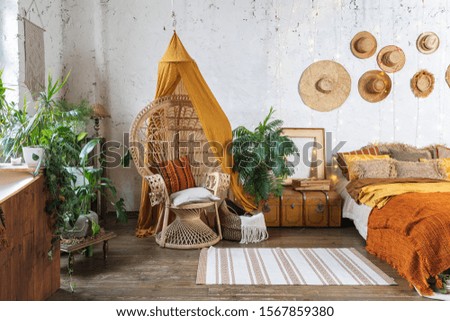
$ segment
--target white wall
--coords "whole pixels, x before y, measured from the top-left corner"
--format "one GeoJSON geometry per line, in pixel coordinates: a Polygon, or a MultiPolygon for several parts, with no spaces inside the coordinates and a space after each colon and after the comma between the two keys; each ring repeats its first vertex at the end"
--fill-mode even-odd
{"type": "MultiPolygon", "coordinates": [[[[449,4],[447,0],[422,1],[412,0],[385,1],[333,0],[300,1],[292,0],[196,0],[190,1],[174,0],[178,33],[188,51],[197,62],[206,80],[234,127],[241,125],[254,127],[273,105],[277,111],[276,116],[284,120],[287,127],[322,127],[333,133],[333,145],[342,140],[348,141],[344,148],[349,150],[374,141],[400,141],[421,146],[431,143],[450,143],[450,105],[450,90],[444,80],[445,71],[450,61],[449,4]],[[374,57],[366,60],[356,59],[349,50],[349,43],[355,33],[366,29],[375,35],[380,48],[392,44],[400,46],[406,54],[406,66],[399,72],[392,75],[393,89],[388,98],[377,104],[369,104],[360,97],[357,88],[358,79],[365,71],[378,68],[374,57]],[[349,98],[340,109],[327,113],[316,112],[303,104],[296,89],[303,70],[315,60],[332,59],[344,64],[352,78],[352,90],[349,98]],[[426,99],[415,99],[409,87],[410,77],[422,67],[433,72],[436,78],[435,91],[426,99]],[[415,48],[416,38],[422,31],[434,31],[441,37],[440,49],[432,55],[421,55],[415,48]]],[[[62,39],[55,36],[54,40],[61,40],[63,67],[73,71],[68,94],[69,99],[87,98],[92,102],[102,102],[109,108],[112,118],[103,122],[106,138],[120,141],[136,115],[154,96],[157,77],[157,64],[164,52],[172,35],[171,0],[81,0],[61,0],[61,17],[51,13],[58,5],[52,5],[45,14],[57,31],[63,17],[62,39]]],[[[113,169],[108,174],[114,179],[130,210],[136,210],[139,206],[140,180],[134,169],[113,169]]],[[[56,42],[53,48],[47,45],[50,66],[61,62],[54,51],[61,52],[56,42]]]]}
{"type": "Polygon", "coordinates": [[[8,101],[13,101],[17,102],[18,100],[19,93],[17,85],[17,77],[19,70],[19,62],[17,37],[18,29],[16,20],[17,16],[17,1],[13,0],[2,0],[0,3],[0,70],[3,70],[2,79],[5,85],[12,90],[6,93],[8,101]]]}

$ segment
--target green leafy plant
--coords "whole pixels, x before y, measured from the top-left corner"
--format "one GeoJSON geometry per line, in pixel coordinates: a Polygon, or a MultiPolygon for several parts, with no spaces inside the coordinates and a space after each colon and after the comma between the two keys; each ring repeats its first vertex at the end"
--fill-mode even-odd
{"type": "Polygon", "coordinates": [[[252,131],[242,126],[237,127],[233,132],[233,138],[232,151],[234,163],[233,170],[238,172],[240,181],[243,186],[245,192],[249,194],[257,205],[262,201],[268,199],[271,194],[280,196],[282,192],[282,183],[285,178],[293,173],[293,169],[285,158],[298,152],[297,148],[291,139],[282,135],[282,121],[278,119],[273,120],[271,119],[275,111],[272,107],[268,114],[262,122],[252,131]]]}
{"type": "Polygon", "coordinates": [[[110,202],[115,208],[117,220],[120,222],[126,222],[127,218],[124,205],[124,200],[117,197],[117,190],[110,179],[102,176],[103,168],[98,168],[90,167],[88,160],[89,155],[100,142],[100,139],[95,138],[86,143],[79,155],[79,162],[84,178],[84,183],[80,186],[75,186],[74,189],[79,201],[79,215],[87,214],[93,201],[96,200],[98,193],[102,193],[106,198],[114,200],[110,202]],[[108,195],[109,192],[112,195],[108,195]]]}

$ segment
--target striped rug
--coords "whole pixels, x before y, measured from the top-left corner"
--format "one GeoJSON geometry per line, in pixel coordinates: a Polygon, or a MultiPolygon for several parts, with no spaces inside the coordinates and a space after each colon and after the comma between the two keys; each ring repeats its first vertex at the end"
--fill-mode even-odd
{"type": "Polygon", "coordinates": [[[219,248],[212,247],[201,250],[196,284],[261,285],[392,285],[396,284],[392,278],[387,275],[353,248],[219,248]]]}

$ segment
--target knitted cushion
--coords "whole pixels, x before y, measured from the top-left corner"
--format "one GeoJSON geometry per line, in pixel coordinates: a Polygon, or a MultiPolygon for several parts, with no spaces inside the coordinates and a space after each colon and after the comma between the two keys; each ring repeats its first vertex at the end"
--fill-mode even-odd
{"type": "Polygon", "coordinates": [[[163,178],[165,182],[169,195],[178,191],[194,187],[196,186],[194,178],[192,174],[188,158],[185,156],[179,159],[163,162],[156,165],[156,167],[160,174],[163,178]]]}
{"type": "Polygon", "coordinates": [[[371,147],[362,149],[348,152],[342,152],[337,154],[337,163],[341,170],[343,175],[348,179],[349,179],[348,170],[348,165],[344,159],[344,155],[378,155],[380,154],[378,148],[379,147],[373,146],[371,147]]]}

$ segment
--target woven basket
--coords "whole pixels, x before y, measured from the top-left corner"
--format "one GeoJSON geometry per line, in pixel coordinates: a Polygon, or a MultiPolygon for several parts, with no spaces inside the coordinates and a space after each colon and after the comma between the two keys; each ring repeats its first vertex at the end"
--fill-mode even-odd
{"type": "Polygon", "coordinates": [[[219,214],[222,230],[223,239],[231,241],[241,241],[241,222],[240,217],[236,214],[230,211],[225,201],[223,201],[219,208],[219,214]]]}

